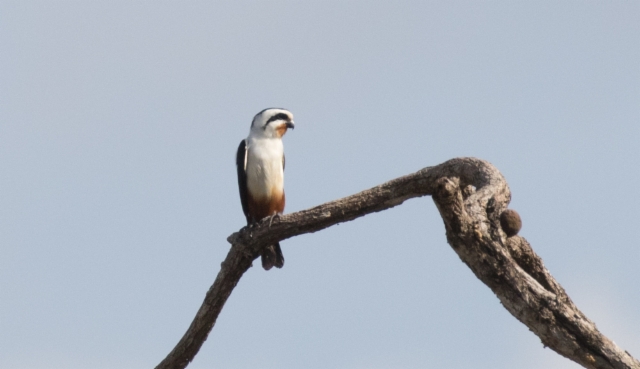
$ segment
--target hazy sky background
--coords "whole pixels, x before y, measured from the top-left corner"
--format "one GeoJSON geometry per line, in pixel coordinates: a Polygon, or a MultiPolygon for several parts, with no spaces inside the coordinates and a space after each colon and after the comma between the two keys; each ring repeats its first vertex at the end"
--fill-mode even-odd
{"type": "MultiPolygon", "coordinates": [[[[522,232],[577,305],[618,345],[640,359],[640,191],[640,3],[636,1],[494,2],[255,2],[0,1],[0,368],[151,368],[161,361],[187,329],[229,248],[226,237],[244,225],[235,176],[235,149],[248,132],[253,115],[267,106],[286,107],[295,114],[296,128],[285,136],[287,213],[351,194],[454,157],[473,156],[491,161],[505,175],[524,223],[522,232]]],[[[191,368],[578,368],[576,364],[555,354],[504,309],[490,290],[477,280],[446,243],[444,226],[431,199],[427,197],[317,233],[284,240],[285,268],[265,273],[257,264],[241,279],[191,368]]]]}

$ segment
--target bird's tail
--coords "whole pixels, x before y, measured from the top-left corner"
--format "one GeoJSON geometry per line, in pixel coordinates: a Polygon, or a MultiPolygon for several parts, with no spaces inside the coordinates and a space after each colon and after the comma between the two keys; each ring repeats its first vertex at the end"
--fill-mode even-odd
{"type": "Polygon", "coordinates": [[[274,266],[277,268],[282,268],[284,264],[284,259],[281,248],[278,242],[274,244],[264,248],[261,255],[262,265],[265,270],[270,270],[274,266]]]}

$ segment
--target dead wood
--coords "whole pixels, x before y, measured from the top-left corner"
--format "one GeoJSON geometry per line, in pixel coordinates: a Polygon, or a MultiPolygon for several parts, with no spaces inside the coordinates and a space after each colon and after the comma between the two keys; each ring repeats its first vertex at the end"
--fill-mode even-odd
{"type": "MultiPolygon", "coordinates": [[[[231,248],[191,325],[176,346],[155,369],[185,368],[195,356],[213,327],[224,304],[241,277],[251,266],[264,246],[302,234],[315,232],[333,225],[396,206],[410,198],[431,195],[444,221],[448,243],[475,275],[493,291],[507,310],[539,337],[544,345],[587,368],[629,368],[640,369],[640,362],[599,332],[594,324],[575,306],[562,287],[551,275],[525,239],[516,235],[508,238],[501,226],[501,214],[506,210],[511,197],[507,183],[499,171],[489,163],[475,158],[456,158],[434,167],[429,167],[350,196],[295,213],[284,215],[269,228],[265,220],[252,229],[245,227],[228,237],[231,248]]],[[[509,234],[518,233],[510,229],[509,234]]]]}

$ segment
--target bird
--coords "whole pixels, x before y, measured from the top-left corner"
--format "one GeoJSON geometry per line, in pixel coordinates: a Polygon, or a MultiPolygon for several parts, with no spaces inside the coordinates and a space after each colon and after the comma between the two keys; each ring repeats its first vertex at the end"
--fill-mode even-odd
{"type": "MultiPolygon", "coordinates": [[[[269,227],[275,217],[279,217],[284,211],[285,204],[284,177],[285,159],[282,138],[289,128],[294,129],[293,114],[287,110],[280,108],[268,108],[261,111],[253,117],[248,137],[241,141],[237,151],[236,161],[240,198],[243,211],[249,226],[253,225],[265,218],[270,217],[269,227]]],[[[284,264],[284,258],[279,242],[265,247],[261,252],[262,265],[265,270],[269,270],[273,267],[282,268],[284,264]]]]}

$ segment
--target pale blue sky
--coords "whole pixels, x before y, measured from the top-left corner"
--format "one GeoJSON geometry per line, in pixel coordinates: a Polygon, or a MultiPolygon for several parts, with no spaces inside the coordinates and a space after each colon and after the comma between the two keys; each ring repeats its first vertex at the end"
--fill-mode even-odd
{"type": "MultiPolygon", "coordinates": [[[[522,232],[580,308],[618,345],[640,358],[640,250],[637,229],[640,222],[640,145],[640,5],[637,1],[461,2],[230,2],[0,1],[0,368],[147,368],[155,366],[173,347],[189,325],[228,250],[227,236],[245,224],[236,188],[234,157],[238,142],[247,135],[252,115],[269,106],[287,107],[294,113],[297,126],[285,136],[287,212],[297,211],[374,186],[385,181],[458,156],[474,156],[493,162],[507,178],[524,224],[522,232]]],[[[476,279],[446,243],[443,224],[429,197],[320,232],[283,241],[286,267],[269,272],[253,267],[240,282],[191,368],[578,368],[542,345],[539,340],[505,310],[489,289],[476,279]]]]}

